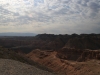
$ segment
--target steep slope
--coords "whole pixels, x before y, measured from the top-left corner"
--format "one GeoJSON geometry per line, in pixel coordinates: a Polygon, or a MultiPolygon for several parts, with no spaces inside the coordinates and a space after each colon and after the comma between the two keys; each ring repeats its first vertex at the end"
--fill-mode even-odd
{"type": "Polygon", "coordinates": [[[76,61],[80,61],[80,62],[89,60],[94,59],[100,60],[100,49],[98,50],[82,49],[84,50],[72,48],[62,48],[61,50],[57,51],[57,57],[60,57],[58,58],[67,60],[76,61]]]}
{"type": "Polygon", "coordinates": [[[47,71],[42,70],[33,66],[23,63],[22,63],[18,61],[7,59],[0,59],[0,75],[55,75],[47,71]],[[9,65],[8,66],[8,64],[9,64],[9,65]]]}
{"type": "Polygon", "coordinates": [[[100,40],[100,37],[98,36],[99,37],[95,36],[79,36],[81,37],[77,37],[69,39],[65,46],[63,46],[69,48],[82,49],[92,49],[93,50],[100,49],[100,42],[99,44],[100,40]]]}
{"type": "Polygon", "coordinates": [[[15,51],[7,49],[8,48],[4,48],[0,47],[0,59],[10,59],[22,62],[22,63],[26,63],[27,64],[32,65],[43,70],[44,70],[48,71],[53,72],[53,71],[42,65],[41,65],[36,62],[34,62],[34,61],[29,59],[24,55],[20,53],[16,53],[15,51]]]}
{"type": "Polygon", "coordinates": [[[44,52],[42,49],[42,51],[38,49],[36,50],[34,50],[28,54],[27,53],[27,57],[34,61],[40,63],[38,64],[42,64],[46,66],[56,72],[63,75],[99,75],[100,73],[100,60],[95,60],[98,59],[100,56],[100,51],[96,51],[86,50],[85,52],[83,51],[72,49],[67,49],[67,52],[66,50],[65,52],[66,49],[63,49],[59,51],[48,51],[44,50],[44,52]],[[81,62],[79,62],[77,61],[81,61],[81,62]],[[82,61],[86,61],[84,62],[82,62],[82,61]]]}

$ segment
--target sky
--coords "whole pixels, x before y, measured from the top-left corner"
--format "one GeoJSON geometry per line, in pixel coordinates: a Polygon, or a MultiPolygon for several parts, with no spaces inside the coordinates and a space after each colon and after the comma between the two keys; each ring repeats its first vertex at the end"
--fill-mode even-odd
{"type": "Polygon", "coordinates": [[[79,34],[86,33],[100,33],[100,0],[0,0],[0,33],[7,32],[14,32],[27,33],[25,32],[32,33],[37,33],[35,34],[41,33],[58,34],[70,34],[75,33],[79,34]]]}

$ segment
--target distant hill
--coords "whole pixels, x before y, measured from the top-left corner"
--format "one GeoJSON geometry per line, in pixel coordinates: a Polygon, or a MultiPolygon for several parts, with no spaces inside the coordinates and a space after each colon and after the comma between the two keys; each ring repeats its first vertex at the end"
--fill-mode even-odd
{"type": "Polygon", "coordinates": [[[15,33],[11,32],[6,32],[8,33],[0,33],[0,36],[35,36],[37,34],[33,33],[19,33],[13,32],[15,33]]]}
{"type": "Polygon", "coordinates": [[[11,36],[9,37],[7,36],[8,34],[7,35],[3,37],[1,35],[0,40],[0,46],[7,48],[10,48],[14,50],[18,50],[19,52],[19,50],[25,53],[27,53],[35,49],[48,50],[58,50],[66,47],[67,48],[83,49],[92,49],[90,50],[100,49],[100,34],[79,34],[81,35],[75,34],[70,35],[66,34],[64,35],[60,34],[58,35],[52,34],[39,34],[35,36],[28,36],[29,34],[26,36],[24,36],[20,34],[21,36],[22,37],[18,36],[17,37],[15,36],[16,37],[11,36]]]}

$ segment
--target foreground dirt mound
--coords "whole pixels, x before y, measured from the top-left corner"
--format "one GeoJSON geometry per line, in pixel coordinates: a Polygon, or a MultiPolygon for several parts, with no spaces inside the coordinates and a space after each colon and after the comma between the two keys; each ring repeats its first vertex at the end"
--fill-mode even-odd
{"type": "Polygon", "coordinates": [[[0,75],[55,75],[51,73],[50,72],[39,69],[33,66],[22,63],[14,60],[6,59],[0,59],[0,75]]]}
{"type": "MultiPolygon", "coordinates": [[[[73,50],[75,50],[76,49],[69,49],[72,50],[72,52],[70,51],[65,52],[63,49],[61,54],[60,52],[60,54],[56,51],[50,51],[42,50],[36,49],[38,50],[34,50],[28,54],[27,53],[27,57],[34,61],[44,65],[56,72],[63,75],[100,75],[100,60],[93,59],[93,58],[97,57],[95,55],[93,56],[92,60],[87,61],[83,62],[78,62],[75,60],[79,60],[83,59],[83,56],[87,54],[85,53],[89,53],[87,52],[85,52],[78,50],[77,49],[74,53],[73,50]],[[59,54],[59,56],[57,55],[59,54]]],[[[92,53],[91,51],[89,57],[90,55],[91,57],[92,53]]],[[[97,53],[98,52],[94,53],[95,54],[97,53]]],[[[87,55],[86,57],[88,57],[87,55]]]]}

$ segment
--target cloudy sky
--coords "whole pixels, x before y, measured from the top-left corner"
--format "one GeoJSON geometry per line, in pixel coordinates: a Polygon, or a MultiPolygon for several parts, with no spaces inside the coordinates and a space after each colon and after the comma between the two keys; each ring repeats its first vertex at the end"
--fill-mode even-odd
{"type": "Polygon", "coordinates": [[[62,34],[66,34],[79,33],[77,34],[84,33],[100,33],[100,0],[0,0],[0,32],[23,32],[40,33],[49,33],[62,34]]]}

